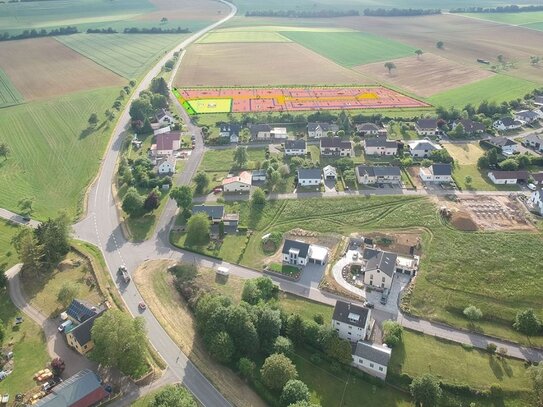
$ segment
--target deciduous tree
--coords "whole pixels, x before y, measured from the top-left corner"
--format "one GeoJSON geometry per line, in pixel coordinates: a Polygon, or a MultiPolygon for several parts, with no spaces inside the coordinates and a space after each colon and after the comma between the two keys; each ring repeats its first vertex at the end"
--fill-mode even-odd
{"type": "Polygon", "coordinates": [[[538,334],[541,329],[541,322],[535,313],[533,309],[527,309],[517,313],[513,326],[516,330],[527,335],[532,336],[538,334]]]}
{"type": "Polygon", "coordinates": [[[539,363],[538,365],[535,365],[528,368],[528,373],[532,381],[533,389],[537,404],[537,406],[543,406],[543,363],[539,363]]]}
{"type": "Polygon", "coordinates": [[[148,404],[149,407],[197,407],[197,404],[190,392],[184,388],[179,385],[167,385],[158,392],[148,404]]]}
{"type": "Polygon", "coordinates": [[[170,198],[174,199],[179,209],[187,210],[191,207],[193,198],[192,189],[188,186],[184,185],[182,186],[173,188],[170,193],[170,198]]]}
{"type": "Polygon", "coordinates": [[[482,311],[478,308],[472,305],[470,305],[464,309],[463,313],[466,317],[468,319],[472,321],[476,321],[482,319],[483,315],[482,311]]]}
{"type": "Polygon", "coordinates": [[[265,361],[260,371],[263,382],[268,388],[278,390],[282,389],[288,381],[297,378],[298,374],[295,366],[289,358],[282,354],[271,354],[265,361]]]}
{"type": "Polygon", "coordinates": [[[89,126],[94,128],[97,125],[98,121],[98,117],[96,113],[92,113],[89,118],[88,121],[89,126]]]}
{"type": "Polygon", "coordinates": [[[384,65],[384,66],[388,71],[390,75],[392,71],[394,69],[396,69],[396,65],[392,62],[386,62],[384,65]]]}
{"type": "Polygon", "coordinates": [[[247,165],[248,161],[248,156],[247,147],[241,146],[237,146],[233,153],[233,159],[235,164],[237,168],[243,168],[247,165]]]}
{"type": "Polygon", "coordinates": [[[66,307],[75,299],[78,294],[79,290],[77,285],[69,281],[65,281],[62,285],[57,295],[57,300],[62,306],[66,307]]]}
{"type": "Polygon", "coordinates": [[[146,212],[150,212],[156,209],[160,206],[160,192],[158,188],[154,188],[154,189],[150,191],[144,202],[143,207],[146,212]]]}
{"type": "Polygon", "coordinates": [[[187,236],[185,242],[188,246],[201,246],[206,244],[209,242],[210,230],[210,223],[206,214],[204,213],[199,213],[190,217],[187,224],[187,236]]]}
{"type": "Polygon", "coordinates": [[[308,402],[310,398],[309,390],[306,384],[299,380],[289,380],[285,385],[282,391],[280,398],[280,405],[287,407],[298,402],[308,402]]]}
{"type": "Polygon", "coordinates": [[[383,323],[383,341],[387,346],[392,347],[396,346],[400,343],[402,339],[403,329],[401,325],[395,321],[388,320],[383,323]]]}
{"type": "Polygon", "coordinates": [[[280,353],[284,354],[289,357],[293,354],[294,350],[294,347],[292,342],[289,338],[282,336],[278,336],[275,341],[273,349],[274,354],[275,353],[280,353]]]}
{"type": "Polygon", "coordinates": [[[222,363],[229,363],[231,360],[234,353],[234,344],[232,339],[227,332],[222,331],[215,334],[211,338],[208,343],[208,348],[211,355],[217,360],[222,363]]]}
{"type": "Polygon", "coordinates": [[[197,193],[202,193],[206,190],[209,185],[210,181],[209,176],[204,172],[200,171],[194,176],[194,181],[196,185],[196,189],[195,189],[197,193]]]}
{"type": "Polygon", "coordinates": [[[413,397],[417,406],[428,407],[433,407],[437,406],[442,394],[442,390],[438,379],[429,374],[425,374],[422,376],[416,377],[409,386],[411,394],[413,397]]]}
{"type": "Polygon", "coordinates": [[[256,364],[251,360],[247,358],[244,357],[239,360],[238,365],[238,369],[240,373],[240,374],[243,378],[250,379],[254,376],[254,372],[256,368],[256,364]]]}
{"type": "Polygon", "coordinates": [[[443,49],[444,47],[444,42],[442,41],[437,41],[436,46],[439,49],[443,49]]]}
{"type": "Polygon", "coordinates": [[[8,155],[10,154],[10,150],[8,144],[4,142],[1,142],[0,145],[0,156],[1,156],[5,159],[3,160],[7,160],[8,155]]]}
{"type": "Polygon", "coordinates": [[[264,191],[259,187],[257,187],[253,192],[251,197],[253,206],[254,205],[261,205],[265,204],[266,199],[264,191]]]}
{"type": "Polygon", "coordinates": [[[132,217],[136,217],[141,215],[143,211],[144,199],[138,192],[134,187],[130,187],[127,191],[123,199],[122,204],[122,210],[132,217]]]}

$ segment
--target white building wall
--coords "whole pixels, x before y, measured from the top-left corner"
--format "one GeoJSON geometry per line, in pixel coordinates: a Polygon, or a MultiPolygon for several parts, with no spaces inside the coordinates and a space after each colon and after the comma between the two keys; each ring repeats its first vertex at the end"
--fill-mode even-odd
{"type": "Polygon", "coordinates": [[[237,181],[227,184],[223,185],[223,191],[226,192],[242,192],[249,191],[251,187],[251,185],[237,181]]]}
{"type": "Polygon", "coordinates": [[[308,150],[302,149],[286,149],[285,152],[285,154],[291,156],[302,155],[306,155],[307,151],[308,150]]]}
{"type": "Polygon", "coordinates": [[[313,186],[320,185],[321,181],[321,179],[302,179],[297,183],[302,186],[313,186]]]}
{"type": "Polygon", "coordinates": [[[353,360],[352,364],[357,368],[371,375],[379,378],[385,380],[387,372],[387,366],[384,366],[377,363],[364,358],[362,358],[356,355],[353,355],[353,360]]]}
{"type": "Polygon", "coordinates": [[[372,270],[364,272],[364,284],[375,287],[386,288],[390,289],[392,282],[392,278],[386,274],[377,270],[372,270]]]}
{"type": "MultiPolygon", "coordinates": [[[[367,330],[367,322],[365,327],[359,327],[348,324],[340,321],[332,320],[332,328],[336,330],[338,334],[341,339],[349,340],[351,342],[357,342],[360,340],[364,340],[366,336],[367,330]]],[[[370,314],[369,313],[367,320],[368,322],[370,318],[370,314]]]]}

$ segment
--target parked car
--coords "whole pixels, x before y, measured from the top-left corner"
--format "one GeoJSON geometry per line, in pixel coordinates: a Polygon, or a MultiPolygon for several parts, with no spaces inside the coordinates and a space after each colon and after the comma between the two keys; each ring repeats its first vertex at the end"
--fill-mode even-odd
{"type": "Polygon", "coordinates": [[[220,275],[227,276],[229,275],[229,269],[227,267],[219,266],[216,271],[216,273],[220,275]]]}
{"type": "Polygon", "coordinates": [[[531,191],[535,191],[537,188],[534,184],[530,183],[527,186],[527,188],[531,190],[531,191]]]}
{"type": "Polygon", "coordinates": [[[386,288],[385,288],[382,293],[380,301],[381,304],[386,305],[386,304],[388,300],[389,290],[386,288]]]}
{"type": "Polygon", "coordinates": [[[141,311],[145,311],[147,307],[145,303],[143,301],[139,303],[138,306],[139,310],[141,311]]]}
{"type": "Polygon", "coordinates": [[[364,305],[366,308],[372,309],[374,308],[374,304],[370,302],[365,302],[364,305]]]}
{"type": "Polygon", "coordinates": [[[70,320],[66,320],[68,321],[64,321],[63,323],[58,326],[58,330],[59,332],[63,332],[69,327],[72,325],[72,321],[70,320]]]}

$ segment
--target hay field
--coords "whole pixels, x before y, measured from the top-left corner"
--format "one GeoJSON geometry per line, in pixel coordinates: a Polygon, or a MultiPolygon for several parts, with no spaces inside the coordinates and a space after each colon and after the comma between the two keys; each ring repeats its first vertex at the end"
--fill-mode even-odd
{"type": "Polygon", "coordinates": [[[21,103],[23,101],[23,97],[13,85],[10,79],[4,71],[0,68],[0,108],[9,106],[21,103]]]}
{"type": "Polygon", "coordinates": [[[149,2],[159,10],[141,15],[137,19],[158,21],[165,16],[170,20],[218,20],[224,17],[230,12],[230,8],[224,4],[217,1],[207,0],[149,0],[149,2]]]}
{"type": "Polygon", "coordinates": [[[197,41],[197,43],[227,43],[250,42],[290,42],[292,41],[276,32],[268,31],[216,31],[207,34],[197,41]]]}
{"type": "Polygon", "coordinates": [[[27,101],[37,99],[62,95],[68,93],[104,87],[125,85],[126,81],[121,77],[79,54],[52,38],[40,38],[25,40],[0,42],[0,67],[9,77],[14,85],[27,101]]]}
{"type": "Polygon", "coordinates": [[[446,142],[442,142],[444,147],[459,165],[470,165],[477,164],[478,159],[484,154],[484,150],[476,142],[472,143],[455,144],[446,142]]]}
{"type": "Polygon", "coordinates": [[[178,87],[187,86],[239,86],[262,85],[315,84],[369,84],[367,79],[360,74],[342,67],[323,57],[295,43],[237,43],[233,44],[196,44],[190,47],[174,80],[174,85],[178,87]]]}
{"type": "Polygon", "coordinates": [[[76,35],[56,37],[56,39],[77,52],[121,76],[128,79],[136,79],[140,77],[167,51],[183,40],[188,34],[139,34],[135,35],[117,34],[104,35],[100,34],[76,34],[76,35]]]}
{"type": "Polygon", "coordinates": [[[420,96],[426,97],[483,79],[487,78],[493,75],[491,72],[469,65],[462,65],[441,57],[434,54],[426,53],[421,56],[420,59],[414,56],[393,60],[397,68],[389,74],[387,69],[385,69],[382,62],[359,66],[354,68],[358,72],[383,82],[389,83],[400,87],[420,96]]]}
{"type": "Polygon", "coordinates": [[[314,51],[344,66],[350,67],[362,64],[398,58],[410,55],[416,50],[408,45],[382,37],[362,32],[284,32],[283,35],[305,47],[314,51]]]}
{"type": "Polygon", "coordinates": [[[429,17],[411,17],[404,19],[381,17],[358,17],[335,19],[336,23],[344,27],[361,30],[402,42],[460,63],[485,68],[476,62],[477,58],[482,58],[495,63],[498,55],[503,55],[509,61],[517,60],[517,68],[506,70],[506,74],[539,83],[543,83],[542,69],[530,66],[530,55],[541,55],[541,45],[543,41],[543,32],[507,25],[502,25],[478,19],[467,18],[460,15],[443,14],[429,17]],[[445,43],[445,50],[436,50],[436,43],[439,39],[445,43]]]}
{"type": "Polygon", "coordinates": [[[7,160],[0,162],[0,206],[16,211],[18,200],[27,197],[34,197],[34,215],[43,220],[57,215],[59,210],[66,210],[69,216],[74,216],[81,202],[85,188],[96,173],[103,153],[110,137],[112,129],[102,125],[93,133],[85,137],[80,134],[86,128],[89,115],[95,111],[103,121],[103,114],[118,94],[119,87],[110,87],[97,90],[70,94],[62,97],[27,103],[16,106],[0,109],[0,132],[4,141],[10,146],[11,154],[7,160]]]}

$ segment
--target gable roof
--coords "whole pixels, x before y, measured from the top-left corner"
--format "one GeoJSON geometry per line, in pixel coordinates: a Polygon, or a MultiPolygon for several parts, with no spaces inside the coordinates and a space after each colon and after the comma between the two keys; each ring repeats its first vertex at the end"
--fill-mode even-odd
{"type": "Polygon", "coordinates": [[[377,131],[381,128],[379,126],[374,123],[372,123],[366,122],[368,123],[363,123],[356,125],[356,127],[357,131],[361,132],[366,131],[377,131]]]}
{"type": "Polygon", "coordinates": [[[532,119],[540,117],[539,116],[537,112],[526,110],[524,111],[520,111],[514,114],[517,116],[532,119]]]}
{"type": "Polygon", "coordinates": [[[349,324],[354,326],[361,327],[365,327],[369,313],[369,309],[361,306],[339,300],[337,300],[334,309],[333,316],[333,320],[349,324]]]}
{"type": "Polygon", "coordinates": [[[539,183],[543,183],[543,172],[537,172],[539,173],[534,173],[532,174],[532,178],[533,178],[535,182],[539,183]]]}
{"type": "Polygon", "coordinates": [[[156,149],[159,150],[173,150],[174,148],[173,143],[174,145],[174,141],[178,141],[180,138],[180,132],[167,132],[169,133],[165,133],[156,135],[156,149]]]}
{"type": "Polygon", "coordinates": [[[239,182],[251,185],[252,179],[251,173],[246,171],[243,171],[237,176],[226,178],[222,181],[222,185],[225,185],[236,182],[239,182]]]}
{"type": "Polygon", "coordinates": [[[383,346],[379,346],[372,343],[360,341],[356,343],[356,347],[354,351],[354,355],[359,357],[376,363],[383,366],[388,366],[391,356],[391,349],[383,346]]]}
{"type": "Polygon", "coordinates": [[[522,123],[510,117],[504,117],[500,119],[496,122],[500,122],[506,127],[507,127],[515,125],[522,125],[522,123]]]}
{"type": "Polygon", "coordinates": [[[321,177],[321,169],[319,168],[300,168],[297,170],[298,180],[303,179],[320,179],[321,177]]]}
{"type": "Polygon", "coordinates": [[[250,129],[251,135],[255,136],[260,132],[271,132],[272,128],[269,124],[252,124],[250,127],[250,129]]]}
{"type": "Polygon", "coordinates": [[[525,180],[529,178],[529,174],[528,171],[501,171],[497,170],[499,171],[489,171],[489,175],[491,172],[493,176],[496,179],[510,179],[525,180]]]}
{"type": "Polygon", "coordinates": [[[59,384],[52,389],[50,394],[36,403],[35,406],[40,407],[58,407],[85,406],[89,406],[94,405],[109,395],[101,386],[99,381],[95,373],[88,369],[84,369],[59,384]]]}
{"type": "Polygon", "coordinates": [[[437,119],[419,119],[421,120],[417,120],[416,125],[419,129],[426,130],[435,130],[437,127],[437,119]]]}
{"type": "Polygon", "coordinates": [[[374,270],[378,269],[390,277],[392,277],[394,273],[396,268],[396,264],[397,254],[386,252],[376,249],[366,248],[363,253],[363,259],[366,260],[366,270],[374,270]]]}
{"type": "Polygon", "coordinates": [[[325,177],[330,176],[337,176],[337,172],[336,168],[330,165],[328,165],[323,168],[323,173],[325,177]]]}
{"type": "Polygon", "coordinates": [[[91,341],[91,333],[95,320],[105,312],[103,310],[96,314],[92,317],[86,320],[82,323],[78,325],[69,332],[80,345],[82,346],[86,344],[91,341]]]}
{"type": "Polygon", "coordinates": [[[534,143],[538,143],[543,144],[543,134],[532,134],[530,135],[525,137],[525,141],[528,141],[534,143]]]}
{"type": "Polygon", "coordinates": [[[410,149],[413,150],[427,150],[429,151],[440,150],[443,148],[442,147],[428,140],[412,140],[407,143],[410,149]]]}
{"type": "Polygon", "coordinates": [[[307,124],[308,131],[313,132],[317,131],[319,128],[324,132],[333,131],[337,131],[338,127],[336,124],[333,124],[325,122],[308,122],[308,126],[307,124]]]}
{"type": "Polygon", "coordinates": [[[241,130],[241,126],[238,124],[236,124],[224,123],[219,126],[219,132],[222,133],[227,133],[231,136],[234,135],[238,136],[241,130]]]}
{"type": "Polygon", "coordinates": [[[452,174],[452,168],[451,164],[447,163],[443,164],[434,164],[431,166],[431,170],[434,176],[451,176],[452,174]]]}
{"type": "Polygon", "coordinates": [[[351,149],[352,145],[350,141],[347,141],[343,140],[339,137],[324,137],[320,139],[320,147],[323,148],[332,148],[351,149]]]}
{"type": "Polygon", "coordinates": [[[96,315],[97,311],[92,309],[92,306],[86,304],[80,300],[74,299],[67,308],[66,313],[73,319],[81,323],[96,315]]]}
{"type": "Polygon", "coordinates": [[[397,141],[393,140],[389,140],[384,137],[375,137],[377,138],[372,138],[364,140],[364,143],[366,147],[376,147],[393,148],[397,148],[398,144],[397,141]]]}
{"type": "Polygon", "coordinates": [[[399,167],[395,166],[367,166],[361,165],[356,167],[358,174],[362,177],[366,175],[370,177],[401,176],[401,171],[399,167]]]}
{"type": "Polygon", "coordinates": [[[157,120],[160,120],[165,117],[172,117],[172,115],[164,108],[163,108],[156,111],[155,116],[157,120]]]}
{"type": "Polygon", "coordinates": [[[263,177],[267,176],[267,174],[266,170],[262,169],[258,169],[260,170],[253,170],[252,173],[252,178],[260,177],[265,176],[263,177]]]}
{"type": "Polygon", "coordinates": [[[197,205],[193,206],[192,211],[193,214],[199,213],[203,213],[207,214],[209,218],[216,219],[222,219],[224,215],[224,205],[207,205],[201,204],[203,205],[197,205]]]}
{"type": "Polygon", "coordinates": [[[462,124],[462,125],[464,129],[467,133],[480,132],[485,130],[486,126],[482,123],[467,119],[463,119],[459,121],[458,120],[457,124],[462,124]]]}
{"type": "Polygon", "coordinates": [[[543,96],[536,96],[534,99],[534,103],[541,104],[543,104],[543,96]]]}
{"type": "Polygon", "coordinates": [[[169,164],[172,169],[175,169],[176,161],[175,157],[173,155],[169,155],[157,160],[157,165],[159,168],[162,164],[167,163],[169,164]]]}
{"type": "Polygon", "coordinates": [[[498,147],[502,147],[516,145],[518,144],[516,142],[505,137],[496,137],[485,140],[490,144],[498,147]]]}
{"type": "Polygon", "coordinates": [[[296,150],[300,150],[306,149],[306,141],[302,139],[297,139],[299,140],[286,140],[285,143],[285,150],[295,149],[296,150]]]}
{"type": "Polygon", "coordinates": [[[292,249],[298,250],[298,256],[303,258],[307,258],[310,246],[308,243],[303,242],[294,240],[286,239],[283,245],[282,253],[285,254],[289,254],[289,251],[292,249]]]}

